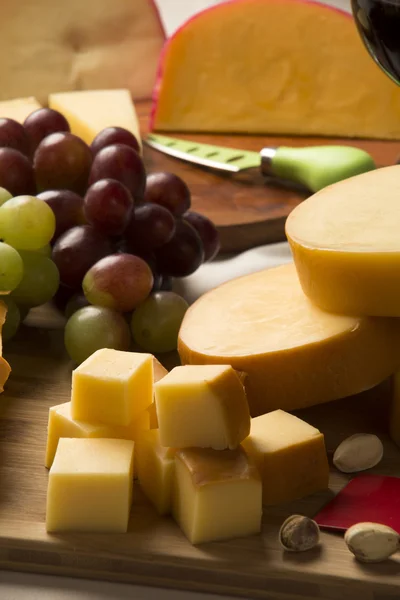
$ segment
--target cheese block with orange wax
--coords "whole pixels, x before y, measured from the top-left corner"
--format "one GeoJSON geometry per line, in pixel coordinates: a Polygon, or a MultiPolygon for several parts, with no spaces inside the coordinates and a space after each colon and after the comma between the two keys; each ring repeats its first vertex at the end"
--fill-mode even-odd
{"type": "Polygon", "coordinates": [[[7,312],[7,308],[5,304],[0,299],[0,394],[4,389],[4,385],[8,379],[11,371],[11,368],[7,361],[2,357],[2,343],[1,330],[4,324],[6,317],[7,312]]]}
{"type": "Polygon", "coordinates": [[[22,124],[29,115],[36,110],[42,107],[37,100],[33,97],[28,97],[26,98],[21,98],[10,100],[0,102],[0,118],[9,118],[17,121],[22,124]]]}
{"type": "Polygon", "coordinates": [[[48,421],[45,466],[49,469],[53,462],[60,438],[107,438],[126,439],[136,441],[142,432],[150,429],[150,417],[147,409],[139,415],[127,426],[111,426],[96,422],[79,421],[72,418],[71,411],[71,402],[67,402],[50,408],[48,421]]]}
{"type": "Polygon", "coordinates": [[[374,64],[359,37],[352,16],[346,12],[308,0],[234,0],[207,9],[186,22],[167,42],[160,59],[158,80],[154,91],[152,129],[162,131],[216,132],[317,135],[389,139],[400,139],[400,89],[374,64]]]}
{"type": "Polygon", "coordinates": [[[242,444],[245,450],[254,461],[258,468],[263,482],[263,505],[273,505],[294,500],[328,488],[329,476],[329,466],[325,448],[324,437],[319,430],[293,415],[281,410],[277,410],[252,419],[250,434],[242,444]]]}
{"type": "Polygon", "coordinates": [[[121,127],[133,133],[141,146],[141,141],[138,118],[129,90],[125,89],[112,90],[77,91],[49,94],[49,107],[63,114],[67,120],[73,133],[84,140],[87,144],[91,144],[93,140],[100,131],[108,127],[121,127]]]}
{"type": "Polygon", "coordinates": [[[400,323],[397,319],[345,316],[330,314],[313,305],[303,293],[293,263],[235,279],[205,294],[190,307],[185,315],[179,334],[178,349],[183,364],[228,364],[246,373],[245,386],[252,417],[280,408],[289,411],[352,395],[372,387],[382,381],[397,369],[400,359],[400,323]]]}
{"type": "Polygon", "coordinates": [[[175,475],[172,502],[173,516],[191,543],[197,544],[251,535],[260,532],[262,515],[262,487],[259,473],[253,462],[240,447],[234,450],[217,450],[201,448],[191,448],[178,450],[175,456],[175,475]]]}
{"type": "Polygon", "coordinates": [[[16,4],[8,3],[2,12],[2,35],[0,41],[0,70],[2,77],[0,100],[34,95],[44,105],[50,93],[77,90],[129,88],[134,98],[149,98],[154,84],[158,59],[165,39],[165,35],[155,3],[151,0],[71,0],[67,2],[55,2],[51,0],[20,0],[16,4]]]}
{"type": "Polygon", "coordinates": [[[242,381],[234,369],[228,365],[190,365],[175,367],[155,385],[155,400],[159,427],[160,441],[163,446],[180,448],[189,447],[209,447],[219,450],[236,448],[248,434],[250,429],[250,420],[249,409],[242,381]]]}
{"type": "Polygon", "coordinates": [[[400,165],[380,169],[356,176],[323,189],[306,200],[293,210],[286,221],[286,231],[303,290],[315,304],[328,311],[345,314],[400,317],[400,202],[400,165]]]}
{"type": "Polygon", "coordinates": [[[175,469],[174,457],[176,449],[162,446],[160,442],[159,429],[153,429],[145,432],[141,432],[135,445],[135,452],[136,468],[137,474],[141,487],[146,495],[155,507],[158,513],[162,515],[170,513],[171,508],[173,480],[175,469]]]}

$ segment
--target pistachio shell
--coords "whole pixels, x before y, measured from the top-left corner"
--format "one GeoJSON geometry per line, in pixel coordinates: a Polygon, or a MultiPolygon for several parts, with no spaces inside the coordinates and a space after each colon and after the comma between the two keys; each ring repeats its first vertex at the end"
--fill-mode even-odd
{"type": "Polygon", "coordinates": [[[333,463],[337,469],[345,473],[351,473],[365,470],[376,466],[381,460],[383,456],[383,445],[379,438],[375,435],[371,434],[360,433],[351,436],[344,440],[337,448],[333,457],[333,463]]]}
{"type": "Polygon", "coordinates": [[[389,527],[381,524],[368,522],[362,522],[354,525],[347,530],[344,538],[348,548],[360,562],[381,562],[387,559],[396,552],[399,548],[400,537],[396,531],[389,527]]]}
{"type": "Polygon", "coordinates": [[[300,552],[309,550],[315,547],[319,542],[319,527],[316,522],[306,516],[298,515],[292,515],[286,519],[282,525],[279,532],[279,541],[283,548],[288,551],[300,552]]]}

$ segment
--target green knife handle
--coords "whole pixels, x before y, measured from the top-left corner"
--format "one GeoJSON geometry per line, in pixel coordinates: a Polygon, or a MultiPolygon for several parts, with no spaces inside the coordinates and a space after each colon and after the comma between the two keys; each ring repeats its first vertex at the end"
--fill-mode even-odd
{"type": "Polygon", "coordinates": [[[314,192],[343,179],[375,169],[376,165],[368,153],[358,148],[345,146],[321,146],[298,148],[286,147],[282,146],[270,153],[270,157],[263,161],[263,172],[268,172],[280,178],[293,181],[304,185],[314,192]]]}

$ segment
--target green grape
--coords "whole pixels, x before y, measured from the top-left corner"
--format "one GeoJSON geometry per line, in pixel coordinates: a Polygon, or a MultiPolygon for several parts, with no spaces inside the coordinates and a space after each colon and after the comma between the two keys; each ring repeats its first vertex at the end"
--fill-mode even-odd
{"type": "Polygon", "coordinates": [[[69,355],[74,362],[80,363],[87,359],[94,352],[102,348],[110,348],[118,350],[128,350],[130,346],[131,338],[128,324],[121,314],[109,308],[94,306],[86,306],[76,311],[68,320],[65,328],[64,337],[65,346],[69,355]]]}
{"type": "Polygon", "coordinates": [[[14,290],[20,283],[23,277],[24,270],[22,258],[18,252],[12,247],[6,243],[0,242],[0,292],[8,292],[14,290]]]}
{"type": "Polygon", "coordinates": [[[51,259],[37,252],[20,251],[24,267],[24,274],[21,282],[12,293],[12,297],[17,304],[32,307],[41,305],[49,301],[55,294],[59,285],[59,275],[57,267],[51,259]]]}
{"type": "Polygon", "coordinates": [[[0,238],[7,243],[19,250],[37,250],[49,243],[54,234],[56,223],[54,213],[47,203],[33,196],[29,196],[25,195],[12,198],[0,207],[0,238]]]}
{"type": "Polygon", "coordinates": [[[134,341],[147,351],[152,353],[173,351],[177,348],[178,333],[184,316],[189,304],[180,296],[172,292],[166,291],[157,292],[148,297],[133,313],[131,323],[131,329],[134,341]]]}
{"type": "Polygon", "coordinates": [[[1,187],[0,188],[0,207],[6,202],[12,198],[12,194],[9,193],[5,188],[1,187]]]}
{"type": "Polygon", "coordinates": [[[52,248],[50,244],[46,244],[46,245],[38,249],[34,251],[49,258],[51,258],[52,254],[52,248]]]}
{"type": "Polygon", "coordinates": [[[15,335],[18,330],[21,320],[20,310],[17,305],[12,298],[8,295],[1,296],[1,301],[5,303],[7,307],[7,311],[5,323],[4,323],[2,328],[1,335],[3,342],[7,342],[9,340],[15,335]]]}

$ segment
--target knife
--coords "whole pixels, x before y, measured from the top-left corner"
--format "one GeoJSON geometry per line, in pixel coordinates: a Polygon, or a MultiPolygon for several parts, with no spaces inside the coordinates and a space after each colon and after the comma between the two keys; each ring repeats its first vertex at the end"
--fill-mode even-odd
{"type": "Polygon", "coordinates": [[[149,134],[144,140],[147,145],[170,156],[198,165],[230,173],[238,173],[249,168],[260,168],[262,173],[267,176],[273,176],[300,184],[315,192],[329,185],[352,176],[373,170],[376,166],[371,156],[365,151],[355,147],[347,146],[325,146],[293,147],[263,148],[260,152],[248,151],[206,144],[155,134],[149,134]]]}

